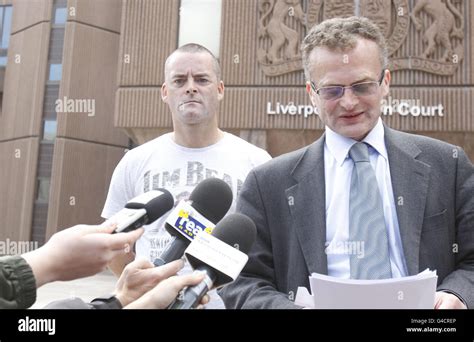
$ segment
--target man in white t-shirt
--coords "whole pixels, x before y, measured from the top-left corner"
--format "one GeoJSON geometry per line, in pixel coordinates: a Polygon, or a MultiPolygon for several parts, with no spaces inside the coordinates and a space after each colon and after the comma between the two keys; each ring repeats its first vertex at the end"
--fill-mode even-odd
{"type": "MultiPolygon", "coordinates": [[[[119,163],[113,174],[106,202],[102,214],[103,218],[108,218],[123,208],[127,201],[142,193],[159,188],[165,188],[172,193],[177,204],[181,199],[187,199],[196,185],[204,179],[215,177],[224,180],[232,189],[234,200],[229,212],[235,211],[235,202],[245,178],[251,169],[271,159],[267,152],[231,134],[221,131],[218,127],[218,105],[224,94],[224,85],[220,77],[220,66],[214,55],[207,49],[197,44],[187,44],[174,51],[167,59],[165,65],[165,82],[161,89],[163,101],[168,104],[171,112],[174,132],[163,135],[128,152],[119,163]]],[[[137,257],[144,257],[153,262],[161,253],[169,242],[170,236],[164,228],[165,216],[145,227],[145,232],[136,243],[135,250],[137,257]]],[[[127,255],[113,260],[109,266],[116,275],[120,275],[124,267],[136,257],[132,252],[127,255]]],[[[215,293],[211,293],[211,301],[208,307],[223,308],[223,304],[215,293]]]]}

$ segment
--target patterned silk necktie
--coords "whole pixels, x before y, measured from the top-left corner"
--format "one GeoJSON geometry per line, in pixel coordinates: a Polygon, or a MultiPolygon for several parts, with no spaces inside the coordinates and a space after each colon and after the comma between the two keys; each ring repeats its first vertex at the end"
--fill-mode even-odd
{"type": "Polygon", "coordinates": [[[349,154],[354,163],[354,167],[352,172],[349,209],[349,239],[352,244],[361,244],[362,255],[351,253],[350,258],[350,273],[352,279],[378,279],[391,278],[391,271],[388,240],[384,217],[382,202],[374,170],[370,164],[368,146],[364,143],[358,142],[351,147],[349,154]]]}

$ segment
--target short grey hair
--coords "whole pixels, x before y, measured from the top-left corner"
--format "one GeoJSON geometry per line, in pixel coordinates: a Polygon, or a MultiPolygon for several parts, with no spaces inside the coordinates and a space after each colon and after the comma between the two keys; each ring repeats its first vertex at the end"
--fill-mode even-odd
{"type": "Polygon", "coordinates": [[[358,38],[363,38],[375,42],[379,48],[380,54],[380,62],[384,70],[388,67],[388,51],[385,38],[378,26],[370,20],[364,17],[353,17],[344,18],[335,18],[326,20],[312,27],[308,34],[303,40],[301,49],[302,53],[302,58],[305,75],[307,80],[311,79],[309,74],[310,62],[309,57],[312,51],[318,47],[325,47],[331,50],[340,51],[347,51],[355,48],[358,38]]]}
{"type": "Polygon", "coordinates": [[[220,65],[218,60],[215,56],[210,50],[203,46],[199,44],[194,43],[190,43],[182,46],[177,49],[170,54],[166,60],[164,69],[165,71],[165,78],[166,76],[166,71],[170,60],[173,55],[180,52],[183,53],[205,53],[209,54],[212,58],[214,66],[214,70],[218,81],[221,81],[221,70],[220,65]]]}

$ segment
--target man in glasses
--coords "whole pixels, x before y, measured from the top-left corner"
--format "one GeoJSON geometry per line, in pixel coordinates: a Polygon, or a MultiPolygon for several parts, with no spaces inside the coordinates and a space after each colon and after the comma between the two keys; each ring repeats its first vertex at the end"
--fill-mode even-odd
{"type": "Polygon", "coordinates": [[[228,308],[295,308],[293,300],[300,285],[309,288],[309,275],[314,272],[341,278],[364,279],[385,279],[414,275],[428,268],[437,271],[438,283],[434,308],[474,308],[474,167],[461,148],[430,138],[395,131],[384,125],[380,117],[382,99],[388,95],[391,76],[388,66],[385,40],[379,28],[366,18],[351,17],[330,19],[312,28],[303,42],[303,63],[307,82],[306,89],[325,126],[325,134],[310,146],[275,159],[253,170],[246,179],[237,204],[237,210],[251,217],[258,228],[257,240],[249,254],[249,262],[237,280],[223,289],[220,294],[228,308]]]}

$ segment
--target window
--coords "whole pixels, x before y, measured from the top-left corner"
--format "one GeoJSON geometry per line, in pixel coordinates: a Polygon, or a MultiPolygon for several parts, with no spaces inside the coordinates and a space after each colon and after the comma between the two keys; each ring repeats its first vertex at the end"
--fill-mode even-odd
{"type": "Polygon", "coordinates": [[[37,196],[36,198],[37,202],[42,203],[48,203],[49,199],[50,185],[51,180],[48,178],[38,178],[37,192],[37,196]]]}
{"type": "Polygon", "coordinates": [[[7,50],[9,43],[11,29],[12,7],[10,6],[0,6],[0,68],[4,68],[7,64],[7,50]]]}
{"type": "Polygon", "coordinates": [[[0,48],[2,49],[6,49],[8,48],[11,29],[12,11],[12,7],[10,6],[2,6],[4,7],[0,7],[0,28],[1,32],[0,41],[0,48]]]}
{"type": "Polygon", "coordinates": [[[61,80],[62,68],[62,64],[50,64],[49,77],[49,81],[59,81],[61,80]]]}
{"type": "Polygon", "coordinates": [[[188,43],[196,43],[204,46],[210,50],[217,58],[219,57],[221,22],[221,10],[222,0],[181,0],[180,16],[179,39],[179,47],[188,43]]]}
{"type": "Polygon", "coordinates": [[[43,133],[43,141],[48,142],[54,142],[54,141],[56,137],[57,125],[57,121],[55,120],[44,120],[43,133]]]}
{"type": "Polygon", "coordinates": [[[52,22],[56,25],[63,25],[66,23],[67,17],[67,8],[56,8],[54,16],[54,22],[52,22]]]}
{"type": "MultiPolygon", "coordinates": [[[[3,86],[7,62],[8,48],[11,30],[12,12],[12,6],[0,6],[0,102],[4,101],[3,100],[3,86]]],[[[1,114],[1,107],[0,109],[0,116],[1,114]]]]}

